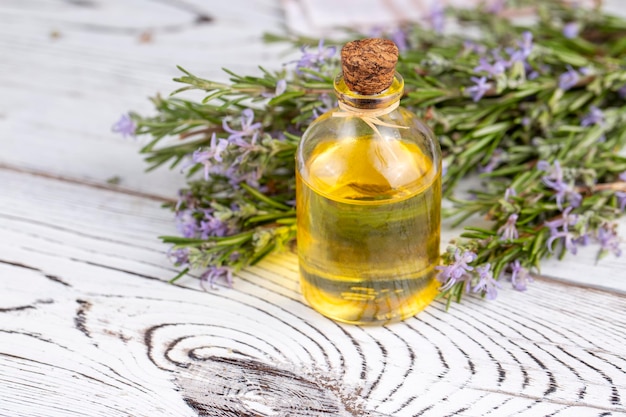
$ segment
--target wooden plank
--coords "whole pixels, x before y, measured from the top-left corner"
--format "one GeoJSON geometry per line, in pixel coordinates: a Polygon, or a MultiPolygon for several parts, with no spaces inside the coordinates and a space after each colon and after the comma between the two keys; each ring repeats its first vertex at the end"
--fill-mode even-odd
{"type": "MultiPolygon", "coordinates": [[[[184,185],[184,177],[176,171],[159,170],[146,175],[144,163],[136,152],[141,142],[121,139],[110,131],[112,124],[128,107],[150,113],[147,96],[159,91],[166,94],[176,86],[168,80],[175,75],[174,64],[180,63],[209,77],[225,77],[218,67],[226,66],[245,73],[255,72],[258,62],[275,67],[289,58],[281,56],[283,49],[262,44],[259,38],[262,31],[276,30],[282,19],[276,3],[268,1],[256,6],[257,14],[242,14],[238,12],[244,3],[229,3],[210,7],[203,3],[162,2],[154,9],[141,0],[133,2],[84,2],[80,4],[37,2],[19,2],[0,8],[0,36],[0,51],[5,58],[0,63],[4,75],[0,82],[4,99],[0,105],[0,166],[47,175],[127,192],[135,192],[170,199],[174,198],[178,189],[184,185]],[[212,15],[214,21],[196,25],[193,18],[200,14],[212,15]],[[155,32],[151,42],[141,43],[138,37],[147,30],[155,32]],[[107,185],[107,181],[114,178],[121,182],[118,186],[107,185]],[[50,38],[51,31],[60,31],[60,38],[50,38]],[[149,12],[136,13],[139,7],[149,12]]],[[[624,291],[626,287],[623,270],[626,259],[609,257],[596,266],[595,256],[597,248],[592,246],[575,257],[569,256],[566,264],[554,261],[545,264],[543,273],[548,276],[624,291]]],[[[444,228],[442,247],[461,231],[444,228]]]]}
{"type": "Polygon", "coordinates": [[[163,170],[147,176],[142,174],[145,166],[137,154],[140,144],[122,139],[111,131],[111,125],[130,108],[150,115],[152,109],[147,97],[159,94],[166,95],[178,87],[171,79],[180,74],[174,66],[179,64],[206,78],[226,80],[222,67],[246,74],[260,74],[259,65],[275,68],[294,58],[285,55],[285,46],[262,44],[262,32],[279,30],[282,14],[274,1],[257,2],[247,1],[212,3],[167,1],[151,2],[145,0],[125,1],[44,2],[32,0],[5,4],[0,9],[0,70],[3,74],[0,83],[4,98],[0,103],[0,164],[102,184],[112,177],[120,177],[122,189],[155,194],[171,198],[183,182],[182,178],[163,170]],[[211,16],[211,22],[195,22],[199,15],[211,16]],[[151,33],[149,42],[141,42],[141,36],[151,33]],[[241,14],[242,9],[255,11],[241,14]]]}
{"type": "Polygon", "coordinates": [[[626,296],[539,279],[524,295],[506,287],[494,303],[471,297],[447,313],[438,301],[414,319],[384,327],[345,326],[323,318],[304,303],[298,291],[296,257],[290,253],[278,254],[237,276],[234,288],[203,292],[195,279],[185,278],[177,286],[164,282],[175,273],[164,257],[165,250],[153,236],[174,232],[168,213],[159,208],[158,201],[0,169],[3,197],[0,201],[0,272],[4,290],[0,294],[0,397],[12,400],[0,402],[0,415],[72,415],[87,409],[93,415],[167,415],[342,415],[427,416],[458,415],[526,415],[626,415],[625,318],[626,296]]]}
{"type": "Polygon", "coordinates": [[[258,34],[278,28],[284,21],[276,0],[220,2],[161,0],[104,1],[88,0],[61,2],[30,0],[4,2],[0,8],[0,90],[0,283],[0,416],[134,415],[307,416],[340,415],[427,416],[540,415],[575,416],[626,415],[624,258],[609,258],[594,267],[592,251],[561,264],[547,264],[544,272],[577,285],[539,278],[524,295],[513,291],[506,282],[495,303],[471,297],[447,313],[438,301],[414,319],[386,327],[345,326],[323,318],[304,303],[299,292],[297,259],[291,253],[277,254],[238,275],[233,289],[204,292],[192,276],[171,285],[165,282],[177,273],[156,236],[176,233],[170,214],[159,207],[162,200],[173,197],[183,178],[165,171],[144,175],[136,143],[119,139],[110,132],[110,124],[127,108],[150,111],[146,96],[172,90],[176,62],[209,78],[221,78],[220,65],[251,74],[259,63],[275,68],[289,59],[282,47],[263,47],[258,34]],[[123,179],[119,188],[105,183],[113,175],[123,179]],[[213,17],[213,23],[195,23],[200,14],[213,17]]]}

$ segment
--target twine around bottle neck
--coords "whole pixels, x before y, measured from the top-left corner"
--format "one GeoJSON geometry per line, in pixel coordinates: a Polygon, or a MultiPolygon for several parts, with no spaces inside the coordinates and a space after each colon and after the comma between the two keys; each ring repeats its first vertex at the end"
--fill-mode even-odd
{"type": "Polygon", "coordinates": [[[397,101],[386,107],[373,109],[363,109],[354,107],[340,101],[338,104],[340,109],[340,110],[332,113],[332,117],[341,117],[346,118],[355,117],[360,119],[366,123],[381,139],[384,139],[377,126],[381,126],[402,129],[406,129],[409,127],[388,123],[381,120],[378,118],[390,113],[398,108],[400,103],[397,101]]]}

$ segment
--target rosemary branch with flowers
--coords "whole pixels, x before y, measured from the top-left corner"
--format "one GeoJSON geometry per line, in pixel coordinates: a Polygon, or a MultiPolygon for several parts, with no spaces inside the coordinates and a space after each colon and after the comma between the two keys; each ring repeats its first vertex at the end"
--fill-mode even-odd
{"type": "MultiPolygon", "coordinates": [[[[522,28],[504,16],[512,14],[491,8],[434,10],[427,24],[410,24],[376,34],[394,40],[401,51],[398,71],[403,75],[406,89],[402,104],[419,114],[439,137],[444,157],[444,194],[454,205],[443,213],[461,224],[473,215],[485,216],[493,225],[489,228],[467,227],[442,256],[438,277],[441,282],[441,296],[449,302],[471,292],[493,299],[506,278],[516,290],[524,291],[545,257],[575,253],[580,245],[599,244],[599,258],[609,253],[621,255],[615,219],[626,209],[626,157],[619,153],[626,143],[626,22],[597,10],[570,8],[556,1],[536,6],[536,24],[522,28]],[[468,175],[478,175],[483,185],[464,200],[455,195],[455,186],[468,175]],[[443,33],[444,16],[472,29],[478,34],[472,39],[453,33],[443,33]]],[[[295,203],[294,154],[302,133],[317,116],[335,107],[332,82],[339,69],[337,47],[315,42],[317,46],[303,46],[301,60],[286,65],[282,71],[262,71],[261,76],[241,76],[228,71],[230,83],[218,83],[198,77],[184,69],[177,81],[184,86],[167,98],[154,97],[156,115],[147,117],[134,113],[124,116],[113,128],[124,135],[150,135],[151,141],[141,149],[151,170],[163,165],[182,168],[189,177],[188,186],[180,191],[177,204],[171,204],[181,237],[167,236],[161,239],[171,245],[170,256],[182,271],[173,281],[193,269],[201,269],[201,284],[212,289],[220,279],[230,284],[234,272],[254,264],[273,251],[290,246],[295,238],[295,203]],[[185,90],[206,91],[205,99],[199,102],[176,95],[185,90]],[[163,146],[162,139],[174,137],[180,140],[163,146]]],[[[266,40],[310,44],[308,39],[268,36],[266,40]]]]}

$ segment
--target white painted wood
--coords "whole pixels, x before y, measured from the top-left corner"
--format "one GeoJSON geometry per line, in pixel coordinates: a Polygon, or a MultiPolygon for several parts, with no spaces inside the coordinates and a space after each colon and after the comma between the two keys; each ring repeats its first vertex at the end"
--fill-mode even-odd
{"type": "Polygon", "coordinates": [[[156,200],[0,169],[3,197],[0,201],[0,273],[3,289],[0,295],[0,393],[0,415],[86,415],[150,415],[195,415],[192,409],[228,408],[212,415],[369,415],[399,416],[486,415],[601,415],[626,415],[625,296],[541,279],[522,296],[506,285],[494,303],[471,297],[447,313],[439,301],[415,318],[387,327],[362,327],[337,324],[318,315],[302,301],[298,290],[296,257],[288,253],[278,254],[237,276],[234,288],[204,293],[194,278],[184,278],[177,286],[165,283],[175,272],[165,259],[165,250],[153,236],[175,232],[168,215],[156,200]],[[322,408],[317,413],[302,407],[312,403],[322,408]]]}
{"type": "Polygon", "coordinates": [[[60,2],[30,1],[15,1],[0,7],[0,86],[2,93],[0,104],[0,163],[102,184],[111,177],[120,176],[122,188],[171,197],[183,183],[183,179],[164,170],[142,176],[145,167],[136,151],[140,145],[111,132],[111,125],[130,109],[149,114],[152,108],[147,98],[158,93],[166,95],[180,86],[170,80],[180,74],[175,65],[181,65],[208,79],[227,80],[223,67],[245,74],[260,74],[259,65],[277,69],[293,58],[285,46],[263,44],[262,33],[281,30],[281,11],[275,1],[190,2],[137,0],[60,2]],[[194,24],[199,14],[212,17],[211,23],[194,24]],[[151,42],[140,42],[140,36],[151,33],[151,42]]]}
{"type": "MultiPolygon", "coordinates": [[[[500,0],[343,0],[339,2],[331,0],[281,0],[286,13],[288,28],[292,32],[312,37],[323,37],[335,32],[337,28],[348,27],[360,30],[367,34],[372,28],[393,28],[402,22],[418,22],[428,26],[428,17],[437,7],[473,7],[484,5],[496,4],[500,0]]],[[[626,13],[620,0],[601,0],[605,9],[617,14],[622,14],[626,13]]],[[[580,0],[575,3],[580,7],[593,7],[597,2],[593,0],[580,0]]],[[[446,22],[446,31],[455,26],[454,21],[446,22]]]]}
{"type": "MultiPolygon", "coordinates": [[[[174,89],[175,63],[211,78],[222,78],[221,65],[248,74],[259,64],[275,69],[290,58],[283,47],[261,45],[260,33],[280,29],[285,22],[279,0],[215,2],[196,0],[82,0],[78,1],[8,0],[0,4],[0,252],[0,416],[244,416],[359,416],[511,416],[626,416],[625,258],[608,258],[595,266],[590,252],[561,263],[547,263],[542,272],[558,279],[538,279],[525,294],[516,293],[507,282],[495,303],[472,298],[446,313],[438,301],[414,319],[386,327],[343,326],[319,316],[302,301],[298,288],[297,259],[290,253],[277,254],[238,275],[234,288],[205,293],[192,276],[171,285],[166,282],[178,272],[166,259],[167,248],[155,237],[176,232],[170,214],[159,207],[163,199],[172,199],[183,178],[164,170],[144,176],[137,143],[114,136],[109,127],[125,109],[149,110],[146,96],[174,89]],[[213,23],[193,24],[198,15],[214,17],[213,23]],[[105,184],[112,175],[123,179],[119,188],[105,184]]],[[[444,238],[458,233],[445,229],[444,238]]]]}

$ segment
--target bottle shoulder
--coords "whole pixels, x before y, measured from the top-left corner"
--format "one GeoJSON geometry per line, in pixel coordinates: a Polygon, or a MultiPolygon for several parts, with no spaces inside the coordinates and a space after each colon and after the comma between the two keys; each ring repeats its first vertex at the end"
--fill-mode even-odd
{"type": "Polygon", "coordinates": [[[363,121],[356,118],[333,117],[328,114],[323,115],[313,124],[304,136],[297,151],[297,168],[301,179],[318,191],[332,198],[351,200],[377,200],[405,198],[431,185],[440,175],[441,167],[439,146],[431,133],[423,131],[421,124],[414,123],[413,114],[396,108],[397,115],[390,113],[388,119],[384,119],[386,124],[398,124],[398,127],[378,126],[379,134],[363,121]]]}
{"type": "Polygon", "coordinates": [[[438,142],[429,127],[414,113],[403,107],[398,107],[389,112],[380,114],[365,112],[352,114],[339,108],[333,109],[323,114],[311,123],[303,135],[302,141],[314,141],[321,137],[332,135],[338,138],[344,138],[362,135],[366,135],[371,132],[378,133],[387,140],[392,139],[431,141],[438,142]],[[372,125],[376,126],[377,132],[373,130],[372,125]]]}

